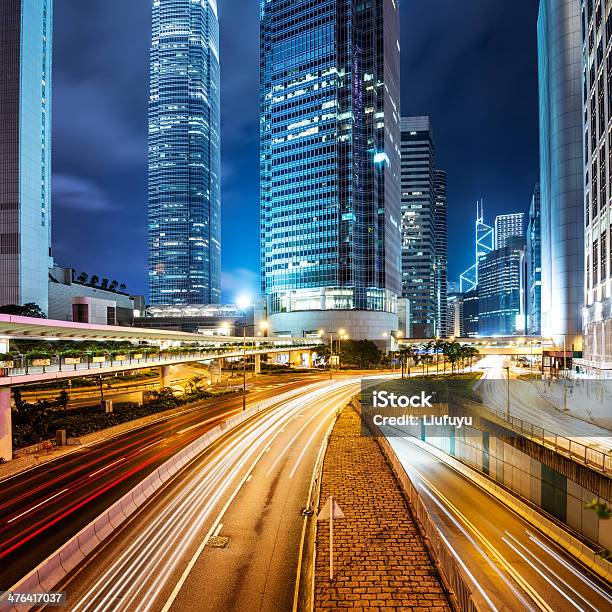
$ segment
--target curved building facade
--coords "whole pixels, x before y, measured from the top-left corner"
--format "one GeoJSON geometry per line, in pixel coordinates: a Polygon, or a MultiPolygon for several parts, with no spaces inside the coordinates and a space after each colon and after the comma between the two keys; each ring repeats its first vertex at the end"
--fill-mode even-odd
{"type": "Polygon", "coordinates": [[[336,331],[336,321],[355,340],[397,329],[397,299],[400,275],[399,116],[399,35],[398,4],[392,0],[376,0],[366,3],[355,0],[261,0],[261,128],[261,263],[262,285],[272,334],[305,334],[319,330],[336,331]]]}
{"type": "Polygon", "coordinates": [[[154,0],[152,12],[152,43],[150,53],[149,153],[149,275],[150,305],[181,305],[218,303],[220,299],[220,98],[219,29],[216,0],[154,0]]]}
{"type": "Polygon", "coordinates": [[[584,297],[584,212],[582,114],[582,51],[580,41],[580,3],[575,0],[541,0],[538,21],[539,98],[540,114],[540,160],[542,280],[541,291],[541,324],[543,336],[554,337],[561,345],[564,337],[568,348],[581,349],[582,343],[581,311],[584,297]]]}

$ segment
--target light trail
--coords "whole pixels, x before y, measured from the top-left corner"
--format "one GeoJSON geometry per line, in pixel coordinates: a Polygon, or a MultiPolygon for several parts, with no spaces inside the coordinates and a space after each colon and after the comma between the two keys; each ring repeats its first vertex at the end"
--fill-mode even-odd
{"type": "MultiPolygon", "coordinates": [[[[256,415],[238,430],[227,432],[230,437],[222,446],[213,449],[202,468],[193,471],[188,478],[174,482],[173,496],[168,504],[142,531],[72,608],[76,612],[117,610],[145,610],[158,596],[208,520],[231,486],[242,472],[246,472],[240,484],[244,484],[257,463],[274,440],[301,410],[310,406],[322,396],[330,393],[348,397],[358,387],[354,379],[309,390],[306,394],[302,388],[299,397],[290,398],[279,408],[256,415]],[[164,572],[158,571],[163,564],[164,572]]],[[[328,400],[325,405],[331,406],[334,400],[328,400]]],[[[220,516],[214,526],[218,527],[220,516]]]]}

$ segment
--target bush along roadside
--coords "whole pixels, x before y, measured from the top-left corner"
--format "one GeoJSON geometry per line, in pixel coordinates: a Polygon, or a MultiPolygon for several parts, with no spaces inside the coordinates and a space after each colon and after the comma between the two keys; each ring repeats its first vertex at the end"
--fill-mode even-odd
{"type": "Polygon", "coordinates": [[[141,405],[131,402],[115,403],[111,414],[104,412],[99,405],[68,410],[64,409],[65,398],[60,395],[56,400],[44,400],[33,403],[24,402],[16,397],[16,408],[13,412],[13,449],[18,449],[54,438],[57,430],[66,430],[67,437],[79,437],[134,420],[199,401],[225,395],[239,393],[239,390],[233,389],[214,391],[195,389],[184,395],[177,397],[172,389],[166,388],[158,390],[145,393],[145,402],[141,405]]]}

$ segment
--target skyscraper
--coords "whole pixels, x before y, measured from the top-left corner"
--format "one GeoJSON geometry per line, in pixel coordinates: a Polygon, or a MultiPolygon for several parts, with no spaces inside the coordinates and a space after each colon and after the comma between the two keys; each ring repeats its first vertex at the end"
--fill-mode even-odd
{"type": "Polygon", "coordinates": [[[397,297],[399,290],[400,240],[399,170],[399,45],[398,4],[393,0],[377,0],[365,3],[357,0],[262,0],[260,17],[261,73],[260,169],[261,183],[261,262],[262,284],[272,333],[301,335],[343,329],[353,338],[379,339],[397,328],[397,297]]]}
{"type": "Polygon", "coordinates": [[[1,0],[0,5],[0,305],[35,302],[44,312],[48,312],[48,275],[51,264],[51,109],[53,0],[1,0]]]}
{"type": "Polygon", "coordinates": [[[421,338],[434,337],[438,332],[437,280],[437,260],[436,221],[443,222],[442,212],[436,217],[436,208],[438,203],[436,187],[440,189],[440,209],[446,211],[446,186],[441,174],[436,184],[434,142],[429,116],[401,117],[401,192],[402,270],[402,296],[410,300],[411,306],[411,336],[421,338]]]}
{"type": "Polygon", "coordinates": [[[541,331],[541,260],[540,195],[539,184],[537,184],[534,191],[529,213],[529,220],[527,232],[527,305],[528,327],[527,332],[531,335],[540,335],[541,331]]]}
{"type": "Polygon", "coordinates": [[[494,250],[494,228],[484,222],[484,204],[482,200],[477,202],[477,206],[475,226],[475,254],[474,264],[460,275],[460,292],[466,293],[474,289],[478,286],[479,276],[479,263],[483,257],[494,250]]]}
{"type": "Polygon", "coordinates": [[[585,305],[583,314],[584,332],[584,358],[588,369],[607,370],[607,377],[612,367],[612,142],[612,53],[609,46],[612,36],[612,18],[609,5],[604,7],[604,3],[582,2],[582,45],[583,109],[584,159],[583,178],[585,187],[584,202],[584,217],[585,305]]]}
{"type": "Polygon", "coordinates": [[[149,296],[151,305],[173,304],[180,305],[216,303],[220,302],[220,147],[219,32],[216,0],[154,0],[152,12],[152,43],[150,53],[149,151],[149,296]]]}
{"type": "Polygon", "coordinates": [[[435,273],[436,334],[441,337],[446,337],[453,334],[449,329],[447,302],[448,284],[448,238],[447,215],[447,173],[436,169],[434,175],[435,197],[435,238],[436,250],[435,273]]]}
{"type": "Polygon", "coordinates": [[[524,213],[515,213],[499,215],[495,218],[495,248],[498,249],[506,246],[507,240],[514,237],[522,237],[525,235],[524,220],[524,213]]]}
{"type": "Polygon", "coordinates": [[[479,335],[486,336],[500,335],[505,336],[524,332],[524,323],[518,324],[518,319],[523,313],[521,298],[521,277],[525,242],[523,237],[509,237],[504,247],[495,250],[483,257],[479,264],[478,303],[478,321],[479,335]]]}
{"type": "Polygon", "coordinates": [[[580,3],[576,0],[541,0],[538,21],[538,48],[540,144],[541,235],[542,263],[542,335],[554,338],[557,346],[561,346],[564,338],[567,347],[582,348],[581,312],[584,296],[584,224],[583,126],[581,100],[582,49],[580,43],[580,3]]]}

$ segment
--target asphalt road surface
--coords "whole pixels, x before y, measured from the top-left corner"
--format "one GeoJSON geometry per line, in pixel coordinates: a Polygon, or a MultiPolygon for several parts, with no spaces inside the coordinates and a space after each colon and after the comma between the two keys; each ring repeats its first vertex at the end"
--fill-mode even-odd
{"type": "Polygon", "coordinates": [[[67,591],[70,611],[103,611],[174,610],[223,611],[292,610],[304,520],[302,512],[307,503],[316,461],[335,415],[360,388],[360,378],[351,378],[305,386],[300,392],[284,398],[273,408],[253,417],[228,433],[174,478],[104,546],[57,588],[67,591]]]}
{"type": "MultiPolygon", "coordinates": [[[[63,456],[0,482],[0,590],[5,590],[12,585],[166,460],[219,423],[242,410],[242,396],[231,396],[196,403],[178,415],[90,446],[79,447],[75,452],[63,456]]],[[[272,377],[254,386],[247,397],[250,406],[286,391],[298,390],[317,377],[284,376],[272,377]]]]}
{"type": "Polygon", "coordinates": [[[383,428],[390,442],[442,533],[449,543],[456,558],[471,573],[470,585],[484,610],[542,610],[548,612],[566,612],[570,610],[599,611],[612,609],[612,591],[593,574],[549,539],[496,499],[421,447],[422,443],[409,437],[395,437],[402,432],[393,428],[383,428]]]}

